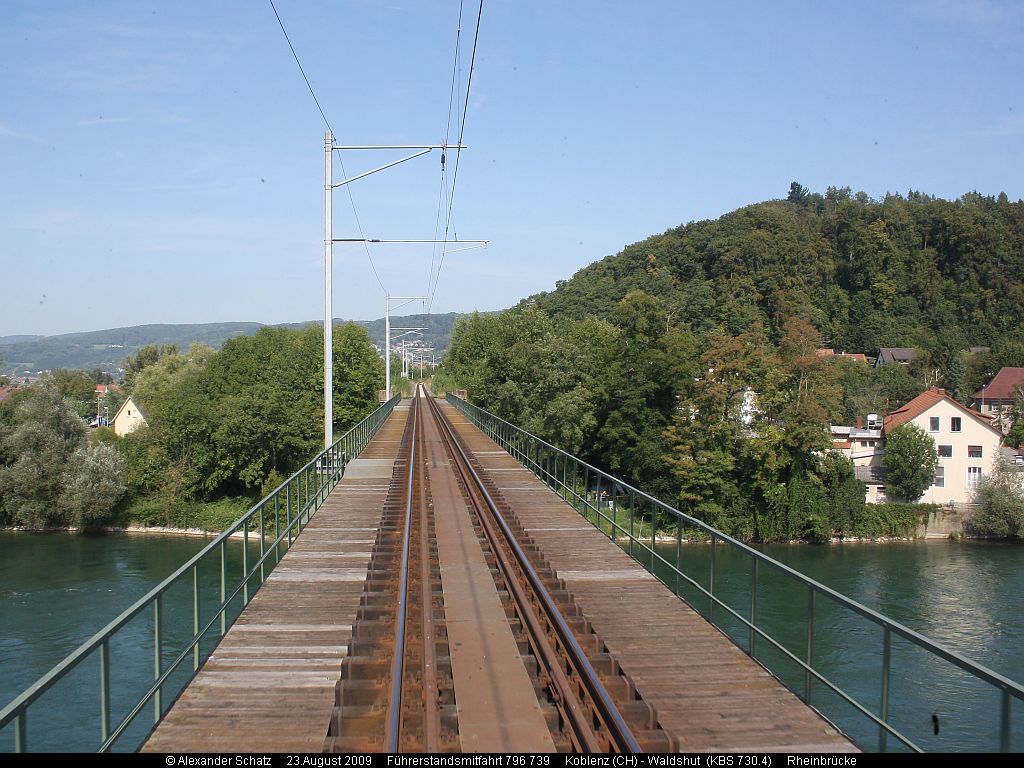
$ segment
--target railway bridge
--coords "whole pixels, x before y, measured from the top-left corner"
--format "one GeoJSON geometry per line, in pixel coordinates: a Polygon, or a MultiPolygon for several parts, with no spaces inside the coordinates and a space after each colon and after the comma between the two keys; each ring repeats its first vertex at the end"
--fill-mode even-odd
{"type": "Polygon", "coordinates": [[[992,749],[1019,749],[1023,734],[1013,715],[1024,689],[515,427],[455,397],[441,402],[421,386],[412,400],[390,402],[308,464],[204,550],[0,712],[0,728],[20,751],[32,749],[34,729],[46,729],[43,697],[94,664],[97,748],[171,752],[816,752],[947,748],[931,719],[918,716],[899,694],[925,667],[937,682],[948,677],[992,699],[992,749]],[[836,680],[834,650],[821,641],[845,611],[869,628],[853,642],[877,642],[877,664],[848,684],[836,680]],[[120,638],[140,624],[152,651],[152,676],[145,681],[117,679],[120,638]],[[165,606],[170,591],[192,589],[192,615],[169,616],[165,606]],[[803,608],[801,626],[779,626],[773,608],[780,601],[803,608]],[[219,601],[204,600],[199,583],[219,568],[219,601]],[[229,552],[231,535],[242,540],[239,556],[229,552]]]}

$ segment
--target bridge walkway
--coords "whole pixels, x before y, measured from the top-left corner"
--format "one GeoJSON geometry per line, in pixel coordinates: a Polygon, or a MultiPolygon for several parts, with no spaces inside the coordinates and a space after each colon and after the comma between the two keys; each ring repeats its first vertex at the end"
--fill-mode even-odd
{"type": "Polygon", "coordinates": [[[382,515],[409,410],[408,402],[400,404],[361,454],[349,463],[342,479],[299,536],[210,657],[143,746],[142,751],[169,752],[322,752],[335,698],[335,691],[365,582],[371,550],[382,515]]]}

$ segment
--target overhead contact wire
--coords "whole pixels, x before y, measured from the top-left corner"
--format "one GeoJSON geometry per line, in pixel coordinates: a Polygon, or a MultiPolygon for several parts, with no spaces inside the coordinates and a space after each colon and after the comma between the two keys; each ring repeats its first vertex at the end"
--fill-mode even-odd
{"type": "MultiPolygon", "coordinates": [[[[483,5],[484,0],[480,0],[470,64],[467,80],[466,94],[464,101],[459,135],[456,152],[455,165],[452,176],[451,190],[448,199],[448,210],[444,238],[445,244],[447,243],[450,231],[455,232],[451,225],[453,207],[463,140],[473,75],[481,22],[483,5]]],[[[446,253],[443,248],[441,257],[428,304],[430,306],[436,293],[437,286],[446,253]]]]}
{"type": "MultiPolygon", "coordinates": [[[[336,135],[305,72],[294,46],[273,1],[268,0],[271,7],[303,79],[325,124],[331,135],[336,135]]],[[[383,292],[387,292],[378,274],[367,244],[350,187],[346,183],[346,188],[359,234],[363,242],[363,247],[372,271],[377,282],[383,292]]],[[[347,173],[344,166],[344,162],[339,151],[339,161],[342,169],[343,179],[347,180],[347,173]]]]}

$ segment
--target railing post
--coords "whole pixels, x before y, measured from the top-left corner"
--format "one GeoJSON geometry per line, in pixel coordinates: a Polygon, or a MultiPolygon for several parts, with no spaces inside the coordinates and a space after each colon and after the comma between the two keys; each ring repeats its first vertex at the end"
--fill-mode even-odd
{"type": "Polygon", "coordinates": [[[749,642],[749,653],[752,658],[756,658],[756,636],[758,579],[758,562],[757,558],[752,558],[751,575],[751,616],[750,620],[751,624],[749,642]]]}
{"type": "Polygon", "coordinates": [[[220,570],[220,633],[222,637],[226,634],[226,584],[227,562],[226,539],[221,542],[220,551],[221,549],[220,570]]]}
{"type": "MultiPolygon", "coordinates": [[[[154,681],[158,681],[162,673],[162,601],[163,595],[159,594],[154,603],[154,681]]],[[[157,686],[154,697],[154,723],[159,723],[162,713],[162,686],[157,686]]]]}
{"type": "MultiPolygon", "coordinates": [[[[280,524],[280,494],[278,493],[274,499],[274,521],[275,561],[275,565],[280,562],[279,545],[278,541],[280,534],[279,528],[280,524]]],[[[290,493],[288,484],[284,489],[286,494],[290,493]]]]}
{"type": "MultiPolygon", "coordinates": [[[[629,516],[629,555],[633,555],[635,536],[635,509],[633,505],[630,505],[629,516]]],[[[614,495],[615,486],[613,482],[612,487],[612,498],[611,502],[613,519],[617,519],[618,508],[615,502],[615,493],[614,495]]]]}
{"type": "Polygon", "coordinates": [[[104,640],[100,646],[100,729],[101,743],[105,743],[110,735],[110,677],[109,654],[109,640],[104,640]]]}
{"type": "Polygon", "coordinates": [[[15,753],[24,753],[27,749],[27,710],[23,709],[15,716],[15,753]]]}
{"type": "Polygon", "coordinates": [[[303,480],[302,484],[304,491],[304,497],[301,504],[299,518],[297,522],[298,531],[301,531],[303,523],[303,519],[309,514],[309,500],[310,496],[309,491],[309,473],[307,468],[303,473],[303,480]]]}
{"type": "MultiPolygon", "coordinates": [[[[589,514],[590,510],[589,505],[589,467],[584,467],[584,479],[582,492],[583,504],[583,510],[586,518],[589,520],[589,514]]],[[[600,530],[600,525],[599,521],[595,516],[595,524],[600,530]]],[[[614,542],[614,533],[611,538],[614,542]]]]}
{"type": "Polygon", "coordinates": [[[1011,751],[1011,697],[1008,689],[1003,688],[1002,693],[1000,728],[1000,751],[1006,753],[1011,751]]]}
{"type": "MultiPolygon", "coordinates": [[[[889,690],[891,655],[891,632],[888,626],[885,626],[883,636],[883,657],[881,691],[881,699],[880,718],[882,723],[887,724],[889,700],[889,690]]],[[[880,727],[879,742],[879,752],[883,753],[887,751],[887,739],[888,733],[884,725],[880,727]]]]}
{"type": "MultiPolygon", "coordinates": [[[[807,617],[806,628],[806,654],[805,663],[809,668],[813,668],[814,613],[815,603],[815,590],[808,585],[807,617]]],[[[806,703],[810,704],[811,698],[812,674],[808,668],[805,673],[804,699],[806,703]]]]}
{"type": "Polygon", "coordinates": [[[266,504],[262,503],[260,509],[259,535],[260,539],[260,582],[261,586],[265,579],[265,516],[266,504]]]}
{"type": "Polygon", "coordinates": [[[708,618],[713,624],[714,602],[714,592],[716,556],[716,543],[717,539],[716,534],[712,533],[711,538],[710,570],[709,589],[709,611],[708,618]]]}
{"type": "Polygon", "coordinates": [[[247,563],[248,565],[248,542],[249,522],[247,519],[243,525],[243,539],[242,562],[243,594],[243,605],[248,605],[249,601],[249,577],[247,563]]]}
{"type": "Polygon", "coordinates": [[[194,671],[198,671],[200,664],[202,638],[198,638],[200,623],[200,601],[198,571],[198,562],[192,567],[193,595],[193,637],[195,640],[195,644],[193,648],[193,665],[194,671]]]}
{"type": "MultiPolygon", "coordinates": [[[[291,490],[289,486],[286,498],[286,531],[288,539],[288,547],[290,551],[292,541],[291,530],[291,490]]],[[[298,501],[298,481],[296,481],[296,504],[298,501]]]]}

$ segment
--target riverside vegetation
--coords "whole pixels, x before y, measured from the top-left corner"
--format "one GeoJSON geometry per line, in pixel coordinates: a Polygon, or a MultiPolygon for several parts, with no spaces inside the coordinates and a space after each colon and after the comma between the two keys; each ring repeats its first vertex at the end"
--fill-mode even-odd
{"type": "MultiPolygon", "coordinates": [[[[86,388],[91,409],[93,383],[56,371],[34,386],[19,388],[0,407],[0,524],[37,528],[136,525],[221,530],[311,458],[321,448],[323,415],[323,333],[319,325],[298,329],[263,328],[254,335],[229,339],[219,352],[197,343],[185,354],[172,345],[144,347],[126,361],[125,388],[142,408],[148,424],[119,439],[109,427],[87,430],[79,412],[86,388]]],[[[339,434],[373,410],[384,379],[383,365],[363,327],[348,323],[334,329],[334,424],[339,434]]]]}
{"type": "MultiPolygon", "coordinates": [[[[916,192],[874,200],[843,187],[813,194],[794,181],[787,198],[745,207],[715,220],[690,223],[628,247],[504,313],[463,316],[455,325],[451,347],[437,378],[438,389],[466,388],[471,400],[739,538],[760,541],[911,535],[923,504],[865,505],[863,489],[848,461],[830,452],[829,423],[849,423],[869,412],[887,413],[936,383],[963,401],[1003,366],[1024,366],[1024,346],[1017,332],[1024,320],[1024,202],[971,193],[951,202],[916,192]],[[883,346],[913,346],[919,351],[913,365],[872,367],[846,357],[819,357],[820,346],[873,355],[883,346]]],[[[254,336],[231,339],[219,353],[199,345],[182,355],[176,347],[145,347],[126,362],[126,386],[143,407],[150,425],[120,440],[101,427],[87,439],[60,400],[80,403],[81,376],[57,375],[0,403],[0,523],[37,525],[146,524],[219,529],[316,452],[322,419],[322,330],[315,326],[297,330],[264,328],[254,336]]],[[[350,324],[335,329],[335,423],[341,430],[369,412],[383,383],[383,366],[363,329],[350,324]]],[[[976,533],[1020,538],[1024,533],[1024,501],[1017,486],[998,475],[983,482],[976,533]]],[[[931,449],[909,436],[902,462],[907,476],[892,486],[908,503],[919,497],[931,449]]],[[[1023,417],[1009,436],[1015,446],[1024,439],[1023,417]]]]}
{"type": "MultiPolygon", "coordinates": [[[[712,221],[690,223],[642,241],[585,268],[551,292],[530,297],[500,316],[466,316],[457,321],[451,346],[436,379],[439,388],[466,388],[472,401],[731,534],[755,541],[911,535],[921,506],[910,504],[864,505],[864,490],[847,459],[830,452],[829,423],[850,423],[870,412],[886,413],[936,384],[963,401],[1003,366],[1024,366],[1019,330],[1024,320],[1024,202],[971,193],[951,202],[916,192],[875,200],[841,187],[813,194],[794,181],[787,198],[745,207],[712,221]],[[873,367],[846,357],[816,355],[821,346],[874,356],[882,346],[916,347],[914,364],[873,367]]],[[[1017,522],[991,525],[981,515],[979,532],[1020,536],[1024,499],[1005,482],[989,495],[1018,494],[999,508],[1017,522]]],[[[929,458],[915,439],[906,439],[905,467],[922,466],[929,458]]],[[[908,470],[902,501],[913,502],[923,491],[908,470]]]]}

